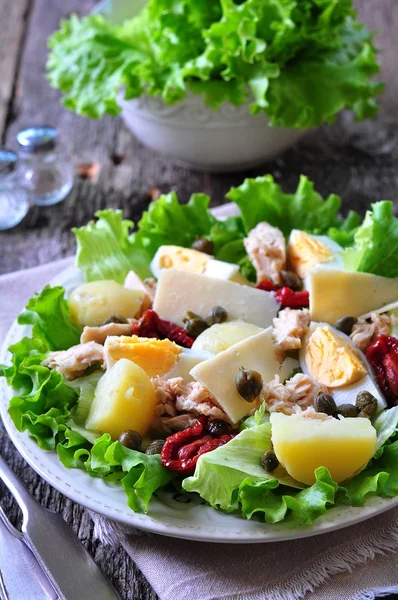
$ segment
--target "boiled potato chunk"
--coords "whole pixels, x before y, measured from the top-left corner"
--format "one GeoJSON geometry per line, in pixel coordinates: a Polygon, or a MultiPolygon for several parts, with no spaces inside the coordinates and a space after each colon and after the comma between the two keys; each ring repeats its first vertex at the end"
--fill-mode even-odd
{"type": "Polygon", "coordinates": [[[134,430],[144,436],[152,421],[156,404],[156,398],[153,386],[148,376],[142,368],[127,359],[120,359],[112,368],[108,370],[98,383],[93,401],[86,424],[86,429],[102,433],[109,433],[113,439],[117,439],[124,430],[134,430]]]}
{"type": "Polygon", "coordinates": [[[376,431],[369,420],[365,418],[348,418],[340,420],[332,418],[323,420],[304,418],[299,415],[285,415],[281,413],[273,413],[270,418],[272,427],[272,440],[275,453],[279,461],[293,478],[300,482],[311,485],[315,482],[314,470],[321,466],[327,467],[333,479],[338,483],[350,477],[368,462],[375,452],[376,440],[376,431]]]}
{"type": "Polygon", "coordinates": [[[87,283],[75,288],[69,298],[69,308],[72,319],[76,325],[82,327],[86,325],[91,326],[99,326],[107,319],[113,315],[121,316],[127,318],[134,318],[140,309],[145,295],[144,291],[138,289],[134,290],[127,289],[113,280],[102,280],[87,283]]]}
{"type": "Polygon", "coordinates": [[[196,339],[192,347],[195,350],[199,350],[216,354],[226,350],[233,345],[245,339],[262,331],[260,327],[241,320],[234,320],[227,322],[213,325],[201,333],[196,339]]]}

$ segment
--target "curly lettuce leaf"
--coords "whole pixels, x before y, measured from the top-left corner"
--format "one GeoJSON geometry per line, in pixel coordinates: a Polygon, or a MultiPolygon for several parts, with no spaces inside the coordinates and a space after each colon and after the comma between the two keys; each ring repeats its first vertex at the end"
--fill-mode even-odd
{"type": "Polygon", "coordinates": [[[250,520],[254,515],[263,517],[266,522],[271,523],[280,522],[286,518],[299,524],[310,524],[325,513],[327,509],[335,504],[335,496],[338,486],[332,479],[328,470],[324,467],[319,467],[315,472],[316,481],[311,487],[301,490],[292,490],[282,486],[274,479],[262,481],[244,480],[239,488],[239,499],[243,516],[250,520]]]}
{"type": "Polygon", "coordinates": [[[271,446],[271,426],[268,421],[260,425],[243,430],[227,444],[201,456],[198,461],[195,470],[194,475],[184,480],[182,486],[185,491],[196,492],[212,506],[228,512],[233,512],[239,509],[238,491],[240,484],[248,478],[256,481],[265,479],[275,481],[276,476],[279,482],[295,487],[303,487],[295,481],[282,469],[276,473],[269,474],[261,467],[260,460],[265,451],[269,450],[271,446]]]}
{"type": "Polygon", "coordinates": [[[355,243],[352,248],[347,248],[342,255],[345,268],[349,270],[371,273],[386,277],[398,277],[398,218],[393,215],[393,203],[389,201],[383,201],[372,204],[372,210],[368,211],[362,224],[357,230],[354,237],[355,243]]]}
{"type": "Polygon", "coordinates": [[[161,245],[170,244],[190,247],[197,238],[206,236],[210,233],[211,229],[217,222],[209,210],[210,198],[206,194],[198,193],[192,195],[188,203],[184,205],[179,200],[175,191],[168,194],[163,195],[157,200],[151,203],[149,207],[138,224],[138,231],[135,239],[140,240],[152,258],[156,251],[161,245]]]}
{"type": "Polygon", "coordinates": [[[244,227],[247,233],[260,222],[265,221],[282,230],[287,237],[292,229],[300,229],[314,233],[327,233],[330,227],[338,227],[339,223],[338,214],[341,204],[340,198],[332,193],[327,199],[323,199],[314,189],[314,185],[306,176],[302,175],[295,194],[285,194],[280,186],[276,183],[271,175],[246,180],[237,188],[233,188],[226,194],[227,198],[236,203],[241,212],[244,227]]]}
{"type": "Polygon", "coordinates": [[[122,284],[125,277],[130,270],[134,270],[141,278],[152,276],[149,268],[150,256],[134,234],[130,234],[130,229],[134,226],[133,222],[122,217],[122,211],[106,209],[95,213],[97,221],[92,221],[83,227],[73,229],[77,243],[76,264],[82,271],[86,281],[92,281],[104,279],[112,279],[122,284]]]}
{"type": "Polygon", "coordinates": [[[24,311],[18,316],[18,323],[24,325],[32,325],[32,337],[36,340],[40,340],[47,346],[49,350],[64,350],[80,342],[80,332],[73,324],[70,317],[67,303],[64,297],[65,290],[62,286],[52,287],[48,285],[39,293],[36,293],[28,302],[24,311]]]}
{"type": "Polygon", "coordinates": [[[129,507],[136,512],[147,512],[149,501],[156,490],[164,486],[176,477],[176,473],[165,468],[161,463],[160,455],[149,455],[126,448],[119,441],[113,442],[109,434],[103,434],[94,444],[89,456],[85,462],[85,467],[90,475],[105,477],[114,477],[115,472],[121,472],[120,481],[127,495],[129,507]]]}
{"type": "Polygon", "coordinates": [[[273,126],[305,128],[332,121],[342,108],[351,109],[359,120],[373,116],[377,110],[374,99],[382,87],[370,80],[379,69],[371,33],[358,22],[350,0],[344,2],[303,0],[243,0],[237,3],[232,0],[149,0],[141,11],[121,25],[112,25],[98,14],[79,19],[76,15],[61,23],[60,29],[49,40],[50,54],[47,66],[49,83],[63,92],[65,105],[79,114],[95,118],[107,113],[113,115],[120,111],[117,101],[118,89],[123,87],[126,99],[147,95],[161,97],[167,105],[180,101],[189,93],[204,94],[204,103],[214,109],[226,102],[239,106],[252,98],[251,110],[253,114],[264,111],[273,126]]]}

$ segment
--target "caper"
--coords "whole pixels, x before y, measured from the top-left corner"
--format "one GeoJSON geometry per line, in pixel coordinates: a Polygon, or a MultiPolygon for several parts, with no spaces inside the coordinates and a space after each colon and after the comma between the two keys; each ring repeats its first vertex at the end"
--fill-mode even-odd
{"type": "Polygon", "coordinates": [[[338,414],[343,416],[346,418],[350,418],[357,417],[360,411],[359,410],[355,405],[347,403],[348,404],[343,404],[338,407],[338,414]]]}
{"type": "Polygon", "coordinates": [[[235,382],[236,388],[239,394],[242,398],[248,402],[254,401],[259,395],[261,391],[263,386],[263,382],[261,374],[257,372],[252,370],[248,370],[241,366],[235,378],[235,382]]]}
{"type": "Polygon", "coordinates": [[[223,307],[219,306],[215,306],[210,313],[206,320],[206,322],[210,325],[222,323],[227,320],[228,316],[227,312],[223,307]]]}
{"type": "Polygon", "coordinates": [[[214,254],[214,245],[212,241],[205,238],[199,238],[192,244],[192,248],[196,250],[207,254],[212,255],[214,254]]]}
{"type": "Polygon", "coordinates": [[[333,396],[327,393],[319,392],[315,400],[314,407],[317,412],[324,413],[330,416],[337,416],[337,407],[335,402],[333,396]]]}
{"type": "Polygon", "coordinates": [[[128,324],[128,320],[125,317],[117,315],[112,315],[104,321],[103,324],[104,325],[112,323],[123,324],[128,324]]]}
{"type": "Polygon", "coordinates": [[[141,446],[142,442],[141,435],[137,432],[133,430],[127,430],[122,432],[119,438],[119,442],[124,446],[130,449],[135,450],[139,450],[141,446]]]}
{"type": "Polygon", "coordinates": [[[352,316],[347,316],[341,318],[335,322],[334,327],[347,335],[350,335],[352,331],[353,327],[356,323],[357,322],[357,318],[352,316]]]}
{"type": "Polygon", "coordinates": [[[279,461],[274,453],[271,449],[263,454],[260,461],[261,465],[265,471],[270,472],[274,471],[279,465],[279,461]]]}
{"type": "Polygon", "coordinates": [[[378,405],[377,399],[368,391],[362,391],[358,393],[356,400],[356,405],[359,411],[363,412],[369,417],[373,416],[376,413],[378,405]]]}
{"type": "Polygon", "coordinates": [[[358,418],[368,418],[368,419],[370,418],[368,414],[366,412],[362,411],[361,410],[358,414],[358,418]]]}
{"type": "Polygon", "coordinates": [[[165,443],[165,440],[159,439],[151,442],[148,446],[145,451],[145,454],[149,455],[160,454],[163,447],[165,443]]]}
{"type": "Polygon", "coordinates": [[[189,310],[183,320],[185,330],[188,335],[194,338],[198,337],[204,330],[208,328],[208,324],[201,317],[190,311],[189,310]]]}
{"type": "Polygon", "coordinates": [[[280,274],[282,278],[283,285],[288,287],[292,289],[294,291],[300,291],[302,288],[302,282],[299,276],[295,273],[293,271],[281,270],[280,274]]]}
{"type": "Polygon", "coordinates": [[[207,425],[207,429],[210,434],[216,437],[228,434],[231,434],[233,430],[231,425],[227,422],[220,419],[211,419],[207,425]]]}

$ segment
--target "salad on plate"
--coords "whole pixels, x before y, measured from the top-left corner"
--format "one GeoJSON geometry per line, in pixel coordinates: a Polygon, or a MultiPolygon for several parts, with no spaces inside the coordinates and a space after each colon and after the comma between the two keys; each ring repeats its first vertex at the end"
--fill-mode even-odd
{"type": "Polygon", "coordinates": [[[187,204],[181,204],[173,191],[152,203],[132,234],[132,221],[124,220],[120,211],[102,210],[87,226],[74,230],[77,241],[77,264],[83,276],[81,284],[71,290],[49,285],[30,299],[17,322],[32,326],[31,334],[9,348],[12,364],[0,366],[0,372],[15,391],[8,412],[19,431],[27,431],[43,450],[56,451],[64,467],[82,469],[112,485],[123,485],[131,510],[151,513],[150,498],[166,489],[196,496],[216,510],[274,523],[285,520],[308,525],[334,505],[361,506],[371,494],[387,498],[398,496],[398,221],[390,201],[375,202],[362,220],[353,210],[343,219],[338,195],[322,198],[303,175],[295,193],[286,195],[270,175],[245,181],[226,195],[239,209],[239,215],[218,220],[209,209],[210,197],[195,193],[187,204]]]}

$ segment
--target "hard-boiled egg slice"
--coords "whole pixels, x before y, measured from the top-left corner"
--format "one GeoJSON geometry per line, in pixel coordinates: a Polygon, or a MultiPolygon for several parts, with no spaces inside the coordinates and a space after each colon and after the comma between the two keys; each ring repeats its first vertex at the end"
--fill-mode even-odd
{"type": "Polygon", "coordinates": [[[122,359],[127,359],[133,362],[139,366],[146,372],[149,377],[162,376],[169,372],[177,363],[183,350],[182,347],[167,339],[162,340],[151,338],[142,338],[135,335],[131,336],[108,336],[104,345],[106,363],[109,370],[116,362],[122,359]]]}
{"type": "Polygon", "coordinates": [[[151,263],[151,271],[158,280],[163,269],[175,269],[182,271],[204,275],[211,278],[234,281],[238,283],[250,285],[250,282],[240,274],[238,265],[218,260],[207,254],[196,250],[178,246],[164,245],[159,248],[154,257],[151,263]]]}
{"type": "Polygon", "coordinates": [[[320,236],[312,235],[300,230],[292,230],[287,247],[287,258],[288,268],[297,273],[303,280],[313,268],[314,269],[317,265],[321,265],[327,268],[339,269],[343,269],[343,261],[341,257],[342,247],[327,236],[320,236]]]}
{"type": "Polygon", "coordinates": [[[374,395],[378,401],[378,406],[380,410],[387,406],[385,399],[378,387],[369,364],[364,354],[355,347],[349,337],[325,323],[312,323],[303,344],[300,354],[300,364],[303,372],[309,375],[317,382],[327,387],[338,405],[349,403],[355,404],[357,394],[362,391],[368,391],[374,395]]]}

